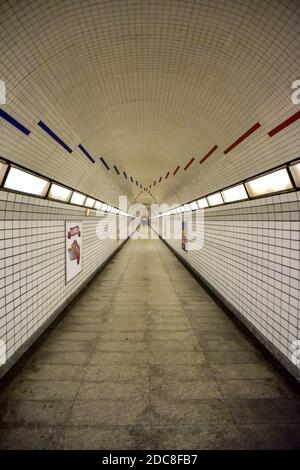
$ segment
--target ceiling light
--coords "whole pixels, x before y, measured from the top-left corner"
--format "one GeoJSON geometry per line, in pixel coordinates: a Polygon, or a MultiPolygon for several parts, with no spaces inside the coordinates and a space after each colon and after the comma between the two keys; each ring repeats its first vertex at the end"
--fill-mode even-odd
{"type": "Polygon", "coordinates": [[[250,180],[245,183],[249,194],[252,197],[264,195],[276,192],[286,191],[284,190],[292,189],[292,184],[286,168],[281,169],[260,177],[250,180]]]}
{"type": "Polygon", "coordinates": [[[106,203],[102,203],[102,210],[105,211],[107,210],[107,204],[106,203]]]}
{"type": "Polygon", "coordinates": [[[220,192],[216,193],[215,193],[207,197],[208,202],[210,206],[214,206],[218,205],[223,204],[223,201],[222,196],[220,192]]]}
{"type": "Polygon", "coordinates": [[[0,161],[0,185],[1,185],[7,169],[8,165],[4,162],[0,161]]]}
{"type": "Polygon", "coordinates": [[[69,202],[72,194],[72,190],[69,189],[60,185],[53,183],[52,183],[48,194],[48,198],[64,202],[69,202]]]}
{"type": "Polygon", "coordinates": [[[5,188],[8,189],[28,194],[44,197],[46,196],[48,189],[50,185],[50,181],[14,167],[10,167],[9,172],[4,185],[5,188]]]}
{"type": "Polygon", "coordinates": [[[206,198],[204,196],[204,198],[197,200],[198,207],[201,209],[207,208],[208,207],[208,203],[206,198]]]}
{"type": "Polygon", "coordinates": [[[300,162],[297,162],[297,163],[290,165],[290,169],[295,183],[297,187],[300,187],[300,162]]]}
{"type": "Polygon", "coordinates": [[[223,198],[226,203],[242,200],[247,199],[248,197],[247,193],[243,184],[242,184],[223,190],[222,193],[223,198]]]}
{"type": "Polygon", "coordinates": [[[86,198],[87,197],[83,194],[79,193],[75,191],[74,191],[70,202],[72,203],[70,204],[74,204],[78,205],[83,206],[86,198]]]}
{"type": "Polygon", "coordinates": [[[187,212],[191,210],[190,205],[191,204],[186,203],[188,204],[184,204],[184,211],[187,212]]]}
{"type": "Polygon", "coordinates": [[[95,206],[94,206],[96,210],[101,210],[102,206],[102,202],[98,201],[96,201],[95,206]]]}
{"type": "Polygon", "coordinates": [[[96,200],[90,197],[87,197],[86,201],[85,202],[85,207],[92,208],[94,207],[96,201],[94,201],[96,200]]]}
{"type": "Polygon", "coordinates": [[[195,201],[194,201],[190,203],[190,206],[191,210],[197,210],[198,208],[197,202],[195,201]]]}

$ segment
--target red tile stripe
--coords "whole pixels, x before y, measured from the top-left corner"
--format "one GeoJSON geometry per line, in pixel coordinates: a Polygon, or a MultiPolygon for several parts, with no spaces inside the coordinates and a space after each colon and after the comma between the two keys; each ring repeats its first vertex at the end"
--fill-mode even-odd
{"type": "Polygon", "coordinates": [[[210,157],[218,148],[218,147],[216,144],[200,161],[199,163],[201,164],[205,162],[204,161],[210,157]]]}
{"type": "Polygon", "coordinates": [[[193,162],[194,162],[195,158],[194,157],[192,158],[191,159],[184,168],[184,171],[186,171],[193,162]]]}
{"type": "Polygon", "coordinates": [[[260,123],[258,122],[255,124],[241,136],[232,144],[225,150],[224,149],[224,154],[226,155],[243,141],[247,138],[259,128],[261,127],[260,123]]]}
{"type": "Polygon", "coordinates": [[[274,128],[269,132],[268,133],[269,137],[271,137],[275,135],[293,123],[299,119],[300,119],[300,111],[298,111],[287,119],[274,128]]]}
{"type": "Polygon", "coordinates": [[[179,169],[180,169],[180,165],[179,167],[178,165],[173,174],[175,176],[179,169]]]}

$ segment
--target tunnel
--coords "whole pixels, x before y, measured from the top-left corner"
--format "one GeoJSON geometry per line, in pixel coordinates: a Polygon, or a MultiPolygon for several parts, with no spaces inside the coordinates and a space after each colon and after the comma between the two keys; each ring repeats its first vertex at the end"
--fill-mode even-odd
{"type": "Polygon", "coordinates": [[[175,452],[169,464],[182,464],[179,456],[191,451],[300,450],[300,93],[300,0],[0,0],[0,451],[105,451],[109,449],[126,452],[151,451],[162,452],[168,465],[168,449],[175,452]]]}

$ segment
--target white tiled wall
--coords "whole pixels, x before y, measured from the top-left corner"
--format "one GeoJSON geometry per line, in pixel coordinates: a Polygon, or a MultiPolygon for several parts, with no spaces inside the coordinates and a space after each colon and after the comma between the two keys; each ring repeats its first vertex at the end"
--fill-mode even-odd
{"type": "Polygon", "coordinates": [[[251,329],[293,374],[300,377],[300,366],[294,367],[291,360],[293,341],[300,339],[300,319],[299,315],[300,297],[300,222],[300,191],[281,195],[207,209],[204,211],[205,239],[203,249],[186,253],[181,247],[181,240],[165,240],[168,244],[188,262],[217,292],[251,329]]]}
{"type": "MultiPolygon", "coordinates": [[[[29,343],[32,336],[80,287],[101,265],[116,249],[124,241],[108,240],[100,240],[96,235],[96,226],[100,219],[95,211],[91,211],[90,216],[86,217],[86,209],[70,205],[48,201],[37,198],[0,191],[0,340],[5,342],[7,350],[7,360],[12,363],[20,348],[29,343]],[[66,220],[83,222],[83,271],[66,285],[65,280],[65,224],[66,220]]],[[[117,216],[110,214],[106,217],[111,220],[117,216]]]]}

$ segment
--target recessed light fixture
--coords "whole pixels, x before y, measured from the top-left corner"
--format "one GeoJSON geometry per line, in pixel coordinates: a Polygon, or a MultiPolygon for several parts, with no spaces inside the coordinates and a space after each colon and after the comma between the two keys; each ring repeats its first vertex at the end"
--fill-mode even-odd
{"type": "Polygon", "coordinates": [[[195,201],[194,201],[190,203],[190,206],[191,210],[197,210],[198,208],[197,202],[195,201]]]}
{"type": "Polygon", "coordinates": [[[102,204],[102,209],[103,211],[107,211],[107,204],[105,203],[102,204]]]}
{"type": "Polygon", "coordinates": [[[248,197],[247,193],[243,184],[240,184],[224,190],[223,189],[222,194],[223,198],[226,203],[238,201],[246,199],[248,199],[248,197]]]}
{"type": "Polygon", "coordinates": [[[74,191],[70,202],[73,204],[83,206],[85,201],[86,197],[84,194],[74,191]]]}
{"type": "Polygon", "coordinates": [[[270,194],[272,193],[285,191],[293,188],[291,181],[286,168],[281,169],[253,179],[246,182],[247,191],[251,197],[253,197],[270,194]]]}
{"type": "Polygon", "coordinates": [[[208,202],[210,206],[214,206],[218,205],[223,204],[223,201],[222,196],[220,192],[207,196],[207,198],[208,202]]]}
{"type": "Polygon", "coordinates": [[[300,187],[300,162],[297,162],[297,163],[290,165],[290,170],[292,174],[294,181],[297,187],[300,187]]]}
{"type": "Polygon", "coordinates": [[[48,194],[48,198],[51,199],[64,202],[69,202],[72,194],[72,190],[57,184],[56,183],[52,183],[48,194]]]}
{"type": "Polygon", "coordinates": [[[184,205],[184,211],[187,212],[191,210],[190,205],[189,203],[185,204],[184,205]]]}
{"type": "Polygon", "coordinates": [[[24,193],[42,197],[45,197],[50,185],[50,181],[40,177],[34,175],[28,172],[14,167],[10,167],[8,175],[3,186],[7,189],[24,193]]]}
{"type": "Polygon", "coordinates": [[[98,201],[96,201],[94,208],[97,210],[101,210],[102,208],[102,202],[98,201]]]}
{"type": "Polygon", "coordinates": [[[86,206],[84,207],[93,208],[94,206],[96,201],[94,201],[96,200],[90,197],[87,197],[87,198],[84,205],[86,206]]]}
{"type": "Polygon", "coordinates": [[[198,200],[197,201],[198,207],[201,209],[207,208],[208,207],[208,203],[206,198],[205,197],[198,200]]]}

